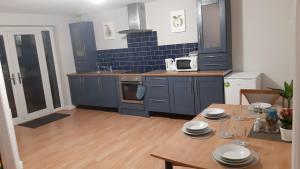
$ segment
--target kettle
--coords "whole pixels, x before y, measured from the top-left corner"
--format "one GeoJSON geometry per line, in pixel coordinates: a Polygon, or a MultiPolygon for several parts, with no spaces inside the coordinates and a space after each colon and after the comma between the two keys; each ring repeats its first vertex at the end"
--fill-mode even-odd
{"type": "Polygon", "coordinates": [[[165,59],[166,69],[168,71],[175,71],[176,70],[175,66],[175,62],[174,59],[170,58],[166,58],[168,59],[165,59]]]}

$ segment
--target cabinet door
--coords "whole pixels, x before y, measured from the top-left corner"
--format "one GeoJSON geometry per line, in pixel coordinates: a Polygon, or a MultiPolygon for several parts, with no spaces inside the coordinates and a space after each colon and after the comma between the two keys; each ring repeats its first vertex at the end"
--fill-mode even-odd
{"type": "Polygon", "coordinates": [[[170,88],[169,86],[170,94],[171,108],[171,112],[176,114],[195,115],[194,96],[193,78],[191,77],[171,77],[169,78],[170,88]]]}
{"type": "Polygon", "coordinates": [[[93,23],[91,22],[81,22],[77,23],[74,23],[70,24],[70,32],[72,43],[74,57],[76,69],[77,72],[85,72],[96,71],[97,69],[97,52],[95,39],[94,32],[93,23]]]}
{"type": "Polygon", "coordinates": [[[85,51],[85,47],[83,39],[83,36],[81,27],[79,23],[74,23],[69,25],[70,29],[71,38],[72,42],[73,51],[74,59],[77,60],[84,60],[86,56],[85,51]]]}
{"type": "Polygon", "coordinates": [[[81,28],[81,34],[85,36],[82,36],[83,40],[85,55],[86,55],[89,68],[92,71],[96,71],[97,69],[97,54],[96,43],[95,39],[93,23],[91,22],[82,22],[80,26],[81,28]]]}
{"type": "Polygon", "coordinates": [[[194,84],[195,90],[195,102],[196,112],[199,113],[203,111],[206,108],[213,103],[218,103],[223,104],[224,102],[224,88],[223,77],[198,77],[194,79],[195,85],[194,84]]]}
{"type": "Polygon", "coordinates": [[[114,77],[100,77],[102,78],[97,78],[99,79],[100,87],[100,105],[103,107],[118,108],[118,99],[119,101],[118,94],[117,79],[114,77]]]}
{"type": "Polygon", "coordinates": [[[89,106],[101,106],[101,103],[100,98],[101,100],[100,86],[98,82],[98,77],[94,76],[96,77],[90,76],[85,76],[87,77],[83,77],[83,86],[84,90],[83,91],[82,96],[86,97],[86,99],[84,105],[89,106]]]}
{"type": "Polygon", "coordinates": [[[82,95],[82,80],[80,76],[70,76],[69,79],[70,90],[71,94],[72,104],[75,105],[81,105],[83,104],[85,99],[84,98],[82,95]]]}
{"type": "Polygon", "coordinates": [[[226,43],[227,39],[226,33],[227,35],[226,22],[226,0],[198,0],[198,30],[199,48],[199,52],[202,53],[212,53],[225,52],[227,51],[227,47],[226,43]]]}

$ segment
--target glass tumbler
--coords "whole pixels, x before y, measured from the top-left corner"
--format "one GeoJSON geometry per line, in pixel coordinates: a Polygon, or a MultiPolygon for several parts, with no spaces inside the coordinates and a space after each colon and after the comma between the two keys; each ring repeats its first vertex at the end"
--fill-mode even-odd
{"type": "Polygon", "coordinates": [[[233,131],[234,129],[234,139],[235,137],[234,143],[242,146],[247,146],[247,142],[246,141],[248,133],[248,131],[246,127],[243,123],[243,120],[239,119],[235,119],[234,122],[233,131]]]}
{"type": "Polygon", "coordinates": [[[224,119],[222,119],[220,123],[219,130],[219,137],[226,139],[231,138],[232,138],[233,134],[230,130],[230,119],[226,118],[224,119]]]}

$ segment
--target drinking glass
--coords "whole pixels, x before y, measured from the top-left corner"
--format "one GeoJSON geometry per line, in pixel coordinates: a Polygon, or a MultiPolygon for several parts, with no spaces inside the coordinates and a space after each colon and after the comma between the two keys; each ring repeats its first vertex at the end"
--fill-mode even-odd
{"type": "Polygon", "coordinates": [[[234,120],[233,118],[234,126],[233,124],[234,136],[235,140],[234,143],[242,146],[247,146],[246,137],[247,139],[248,132],[247,128],[244,124],[244,122],[241,117],[240,119],[239,117],[239,119],[235,118],[234,120]]]}
{"type": "Polygon", "coordinates": [[[227,139],[232,137],[233,135],[233,133],[229,130],[230,124],[230,119],[226,118],[224,119],[222,119],[219,127],[219,136],[222,138],[227,139]]]}

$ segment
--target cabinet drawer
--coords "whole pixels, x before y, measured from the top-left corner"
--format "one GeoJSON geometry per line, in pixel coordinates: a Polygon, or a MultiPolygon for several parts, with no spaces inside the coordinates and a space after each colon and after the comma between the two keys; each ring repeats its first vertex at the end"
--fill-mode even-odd
{"type": "Polygon", "coordinates": [[[162,112],[170,112],[170,108],[169,101],[168,99],[160,98],[150,98],[148,101],[148,109],[149,111],[162,112]]]}
{"type": "Polygon", "coordinates": [[[153,98],[159,97],[160,98],[167,98],[169,97],[168,86],[167,84],[149,84],[147,85],[148,89],[148,97],[153,98]]]}
{"type": "Polygon", "coordinates": [[[220,62],[205,62],[199,63],[199,69],[202,70],[224,70],[228,69],[228,65],[227,62],[222,61],[220,62]]]}
{"type": "Polygon", "coordinates": [[[168,78],[166,77],[147,77],[147,84],[157,85],[158,83],[158,85],[161,84],[168,84],[168,78]]]}
{"type": "Polygon", "coordinates": [[[227,61],[227,57],[228,57],[226,53],[216,53],[214,54],[200,54],[199,59],[202,63],[205,62],[210,62],[223,61],[227,61]]]}

